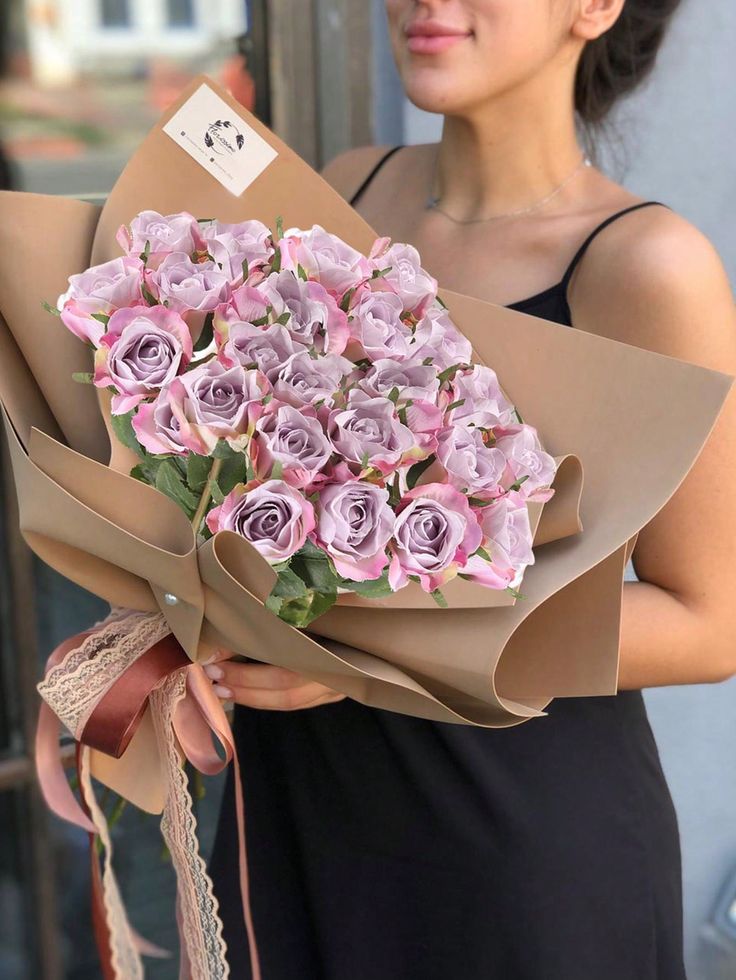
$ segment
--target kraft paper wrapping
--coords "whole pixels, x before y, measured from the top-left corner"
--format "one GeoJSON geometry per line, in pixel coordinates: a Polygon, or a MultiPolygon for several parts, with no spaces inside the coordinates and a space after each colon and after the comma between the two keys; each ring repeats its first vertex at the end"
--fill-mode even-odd
{"type": "MultiPolygon", "coordinates": [[[[613,695],[617,689],[623,573],[640,529],[664,506],[691,468],[711,430],[733,382],[732,376],[440,289],[453,320],[473,344],[475,357],[496,371],[503,389],[559,464],[552,501],[531,506],[536,562],[525,570],[519,599],[458,580],[445,589],[450,608],[442,610],[415,585],[379,603],[345,595],[305,633],[290,627],[263,607],[275,574],[243,538],[224,531],[197,548],[188,519],[166,496],[109,466],[111,447],[95,389],[72,382],[71,372],[90,370],[90,351],[40,306],[65,291],[67,276],[121,254],[114,233],[140,210],[181,211],[231,222],[256,218],[272,227],[280,214],[285,228],[318,223],[366,253],[377,234],[318,174],[254,117],[208,79],[198,77],[169,110],[132,157],[103,207],[38,194],[0,193],[0,396],[18,495],[22,533],[33,550],[60,573],[114,604],[162,612],[188,655],[196,660],[200,640],[298,671],[368,705],[440,721],[501,728],[541,716],[554,696],[613,695]],[[233,194],[164,131],[165,125],[202,85],[218,94],[240,131],[264,139],[276,155],[239,195],[233,194]],[[173,607],[163,599],[167,592],[180,599],[173,607]]],[[[150,726],[143,724],[120,761],[95,755],[95,775],[146,809],[160,809],[156,760],[150,757],[145,780],[140,768],[151,742],[150,726]]]]}

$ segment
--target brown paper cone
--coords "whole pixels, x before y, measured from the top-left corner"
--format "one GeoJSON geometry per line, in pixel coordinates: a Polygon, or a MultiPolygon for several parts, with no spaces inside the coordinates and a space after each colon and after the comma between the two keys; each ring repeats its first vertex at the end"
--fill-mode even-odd
{"type": "Polygon", "coordinates": [[[186,90],[132,157],[101,211],[84,204],[31,194],[0,194],[0,344],[0,399],[11,448],[23,533],[33,549],[58,571],[111,602],[143,609],[161,609],[188,654],[195,659],[200,640],[224,644],[237,653],[297,670],[369,705],[442,721],[503,728],[540,715],[553,697],[616,693],[623,572],[638,532],[669,500],[695,461],[716,420],[733,381],[731,376],[444,290],[440,293],[455,323],[472,342],[477,358],[495,369],[504,390],[559,464],[553,500],[530,510],[535,533],[535,563],[526,569],[518,601],[460,580],[447,589],[450,609],[439,609],[415,586],[377,603],[346,595],[304,634],[283,623],[262,605],[273,583],[273,572],[244,539],[223,531],[197,550],[186,518],[167,497],[106,465],[111,452],[94,390],[71,382],[72,370],[89,370],[89,351],[39,305],[43,298],[53,303],[71,274],[120,254],[114,233],[140,210],[181,211],[232,222],[252,218],[306,228],[316,222],[367,253],[376,233],[325,181],[263,125],[209,80],[200,77],[186,90]],[[195,159],[164,132],[164,126],[202,85],[216,93],[246,141],[260,137],[276,155],[238,196],[224,187],[202,164],[207,155],[194,146],[195,159]],[[173,607],[163,601],[164,592],[180,597],[173,607]]]}

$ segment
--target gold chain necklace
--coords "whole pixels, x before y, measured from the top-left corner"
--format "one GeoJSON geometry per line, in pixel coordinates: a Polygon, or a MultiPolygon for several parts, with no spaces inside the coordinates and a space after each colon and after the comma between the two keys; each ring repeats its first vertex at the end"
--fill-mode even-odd
{"type": "MultiPolygon", "coordinates": [[[[494,214],[484,218],[462,219],[455,218],[439,206],[440,198],[431,194],[427,198],[425,206],[428,209],[433,209],[441,213],[455,223],[462,224],[479,223],[506,217],[512,217],[527,214],[540,208],[558,194],[573,178],[581,168],[592,166],[592,162],[585,153],[573,171],[557,186],[548,194],[528,207],[516,209],[511,211],[494,214]]],[[[436,178],[437,157],[435,157],[435,169],[433,183],[436,178]]]]}

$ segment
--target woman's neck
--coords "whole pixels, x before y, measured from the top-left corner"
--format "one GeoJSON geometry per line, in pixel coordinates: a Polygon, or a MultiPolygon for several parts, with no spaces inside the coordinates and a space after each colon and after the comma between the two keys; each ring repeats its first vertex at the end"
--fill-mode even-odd
{"type": "Polygon", "coordinates": [[[576,133],[573,113],[565,100],[547,98],[536,103],[532,100],[508,97],[480,107],[469,115],[445,115],[435,163],[435,177],[431,193],[439,196],[442,209],[459,220],[477,219],[526,207],[540,200],[561,184],[580,162],[582,152],[576,133]]]}

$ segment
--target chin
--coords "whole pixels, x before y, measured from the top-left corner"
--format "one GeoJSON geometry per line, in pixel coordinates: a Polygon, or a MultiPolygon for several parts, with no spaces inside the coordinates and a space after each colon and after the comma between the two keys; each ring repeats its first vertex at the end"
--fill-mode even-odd
{"type": "Polygon", "coordinates": [[[480,99],[478,89],[463,85],[457,78],[441,77],[439,73],[434,73],[434,77],[428,77],[429,72],[423,72],[419,75],[413,75],[402,80],[406,96],[416,107],[427,112],[451,115],[458,115],[471,109],[480,99]]]}

